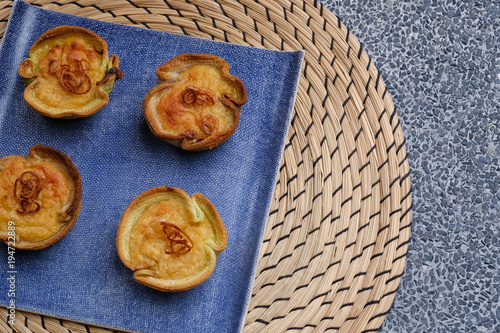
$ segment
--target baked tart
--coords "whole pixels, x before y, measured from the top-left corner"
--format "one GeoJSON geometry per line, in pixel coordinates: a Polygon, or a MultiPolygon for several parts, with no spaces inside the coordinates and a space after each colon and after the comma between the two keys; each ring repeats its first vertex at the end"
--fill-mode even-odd
{"type": "Polygon", "coordinates": [[[62,25],[46,31],[30,48],[29,57],[21,62],[18,72],[27,86],[23,95],[26,102],[35,110],[45,116],[56,118],[71,118],[86,117],[95,113],[109,102],[109,96],[114,86],[115,81],[123,77],[123,72],[119,68],[119,57],[115,55],[108,56],[107,44],[99,35],[87,29],[80,27],[62,25]]]}
{"type": "Polygon", "coordinates": [[[144,192],[135,198],[124,211],[117,231],[117,252],[122,262],[129,268],[135,271],[133,276],[136,281],[150,287],[161,291],[172,292],[185,290],[195,287],[210,277],[215,268],[218,255],[225,249],[227,242],[227,233],[223,222],[214,206],[206,197],[199,193],[193,194],[191,198],[186,192],[180,189],[171,187],[155,187],[144,192]]]}
{"type": "Polygon", "coordinates": [[[57,242],[68,233],[75,223],[79,214],[81,203],[82,188],[80,175],[73,161],[64,153],[54,148],[43,145],[34,145],[27,156],[10,155],[0,158],[0,239],[17,249],[36,250],[45,248],[57,242]]]}
{"type": "Polygon", "coordinates": [[[216,55],[185,53],[173,58],[157,68],[156,73],[160,84],[156,86],[147,93],[143,101],[143,112],[148,125],[155,136],[185,150],[203,150],[210,149],[227,140],[235,131],[239,122],[239,116],[243,105],[247,99],[247,94],[245,86],[242,80],[228,73],[230,68],[226,61],[216,55]]]}

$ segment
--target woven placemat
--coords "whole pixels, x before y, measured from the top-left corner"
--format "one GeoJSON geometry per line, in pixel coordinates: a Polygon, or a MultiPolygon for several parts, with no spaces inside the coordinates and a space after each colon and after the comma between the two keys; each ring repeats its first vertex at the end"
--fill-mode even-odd
{"type": "MultiPolygon", "coordinates": [[[[404,137],[394,105],[379,72],[360,43],[340,20],[318,1],[308,0],[125,0],[103,1],[94,0],[60,1],[31,0],[26,1],[43,8],[102,20],[246,45],[282,50],[305,50],[305,55],[298,93],[262,245],[252,294],[244,327],[245,332],[317,331],[362,332],[378,331],[392,303],[402,275],[410,236],[411,214],[411,187],[404,137]]],[[[111,330],[35,314],[16,311],[17,329],[21,332],[107,332],[111,330]]],[[[13,2],[2,0],[0,4],[0,37],[4,32],[13,2]]],[[[0,331],[9,333],[6,308],[0,308],[0,331]]]]}

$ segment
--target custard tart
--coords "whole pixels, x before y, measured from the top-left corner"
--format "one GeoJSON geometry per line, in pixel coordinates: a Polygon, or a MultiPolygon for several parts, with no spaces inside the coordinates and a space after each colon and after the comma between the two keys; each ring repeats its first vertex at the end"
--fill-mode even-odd
{"type": "Polygon", "coordinates": [[[208,279],[214,271],[218,255],[225,249],[227,242],[227,233],[223,222],[214,206],[206,197],[199,193],[195,193],[191,197],[183,190],[171,187],[155,187],[144,192],[132,200],[122,215],[117,232],[117,250],[119,257],[124,265],[136,272],[132,275],[136,281],[150,287],[161,291],[170,292],[182,291],[193,288],[208,279]]]}
{"type": "Polygon", "coordinates": [[[52,118],[71,118],[86,117],[95,113],[109,102],[109,96],[114,87],[115,81],[123,77],[123,72],[119,68],[119,57],[115,55],[108,56],[107,43],[97,34],[82,27],[62,25],[49,30],[39,37],[31,47],[29,53],[29,58],[23,60],[19,66],[18,73],[23,79],[26,85],[23,96],[28,105],[41,114],[52,118]]]}
{"type": "Polygon", "coordinates": [[[205,150],[213,148],[225,141],[234,133],[239,123],[239,118],[242,107],[247,99],[246,87],[240,78],[233,76],[229,73],[230,67],[225,60],[215,55],[203,54],[184,53],[176,56],[156,69],[157,77],[160,84],[151,89],[146,95],[143,101],[143,112],[148,125],[155,136],[185,150],[205,150]]]}
{"type": "Polygon", "coordinates": [[[82,185],[80,175],[75,165],[69,156],[54,148],[43,145],[36,145],[31,147],[29,154],[25,157],[17,155],[10,155],[0,158],[0,239],[9,245],[18,249],[36,250],[45,248],[55,243],[65,236],[73,226],[78,217],[81,206],[82,185]]]}

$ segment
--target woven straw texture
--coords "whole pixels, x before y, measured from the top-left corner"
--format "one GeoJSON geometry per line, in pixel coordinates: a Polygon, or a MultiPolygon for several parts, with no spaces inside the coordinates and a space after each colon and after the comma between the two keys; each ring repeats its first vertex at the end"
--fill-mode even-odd
{"type": "MultiPolygon", "coordinates": [[[[260,254],[252,295],[245,321],[244,332],[324,331],[353,332],[378,332],[393,301],[403,272],[410,235],[411,215],[411,186],[404,137],[394,105],[379,72],[360,43],[340,20],[317,0],[125,0],[103,1],[93,0],[61,1],[32,0],[27,2],[48,9],[96,19],[257,47],[284,50],[304,49],[305,55],[296,102],[284,151],[260,254]]],[[[49,317],[16,311],[17,329],[21,332],[111,332],[111,330],[49,317]]],[[[4,33],[13,2],[2,0],[0,4],[0,37],[4,33]]],[[[0,308],[0,332],[10,332],[6,308],[0,308]]]]}

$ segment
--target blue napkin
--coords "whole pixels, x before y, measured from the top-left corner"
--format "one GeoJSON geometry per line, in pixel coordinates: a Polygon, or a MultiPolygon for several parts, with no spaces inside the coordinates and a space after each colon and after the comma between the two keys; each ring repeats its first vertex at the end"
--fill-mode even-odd
{"type": "Polygon", "coordinates": [[[1,280],[0,304],[8,305],[13,298],[17,308],[99,325],[143,332],[233,332],[241,330],[249,301],[261,242],[295,97],[304,51],[284,52],[242,46],[99,21],[41,9],[18,0],[14,4],[0,52],[0,156],[12,154],[27,155],[31,144],[45,144],[63,151],[73,159],[81,174],[83,187],[82,208],[75,226],[61,241],[43,251],[15,251],[15,297],[10,297],[7,292],[8,264],[6,245],[0,249],[1,280]],[[206,282],[191,290],[175,293],[163,293],[137,283],[132,278],[133,272],[123,265],[117,256],[115,238],[120,216],[131,200],[144,191],[155,186],[172,186],[181,188],[190,194],[200,192],[213,202],[225,223],[228,233],[228,246],[220,256],[214,273],[206,282]],[[175,55],[185,52],[217,54],[229,63],[232,74],[241,78],[247,87],[248,99],[241,114],[239,127],[230,139],[213,150],[195,153],[182,151],[156,138],[150,131],[143,117],[141,104],[145,94],[157,84],[155,69],[175,55]],[[117,54],[125,77],[116,83],[108,105],[91,117],[72,120],[60,120],[41,116],[27,106],[22,96],[25,87],[17,72],[19,64],[26,58],[33,42],[47,30],[62,24],[82,26],[96,32],[107,42],[109,54],[117,54]]]}

